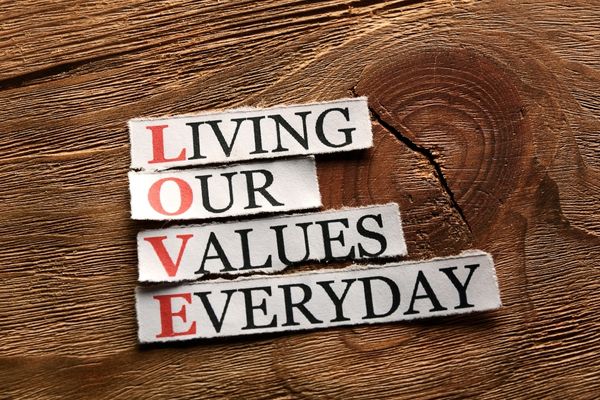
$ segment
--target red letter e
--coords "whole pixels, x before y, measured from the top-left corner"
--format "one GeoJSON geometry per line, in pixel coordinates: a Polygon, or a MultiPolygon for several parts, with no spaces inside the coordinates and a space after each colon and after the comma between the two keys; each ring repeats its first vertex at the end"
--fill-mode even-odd
{"type": "Polygon", "coordinates": [[[194,335],[196,332],[196,322],[193,322],[188,330],[184,332],[175,332],[173,326],[173,317],[179,317],[183,322],[187,322],[186,308],[183,304],[179,311],[173,313],[171,299],[178,297],[182,298],[188,302],[186,303],[191,303],[191,293],[179,293],[177,294],[161,295],[153,296],[153,298],[159,301],[160,305],[161,333],[155,336],[158,338],[179,336],[186,335],[194,335]]]}

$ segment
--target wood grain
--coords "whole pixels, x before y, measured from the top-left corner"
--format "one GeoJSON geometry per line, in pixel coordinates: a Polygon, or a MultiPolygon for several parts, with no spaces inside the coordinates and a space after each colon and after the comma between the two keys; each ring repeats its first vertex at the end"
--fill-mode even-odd
{"type": "MultiPolygon", "coordinates": [[[[2,285],[0,289],[0,399],[119,398],[266,398],[377,398],[594,399],[600,396],[600,142],[600,4],[596,1],[504,1],[490,2],[432,1],[361,1],[165,2],[121,1],[92,3],[32,0],[3,3],[0,23],[0,174],[2,285]],[[136,284],[135,232],[160,225],[130,221],[127,177],[129,150],[126,121],[130,118],[248,105],[264,105],[332,99],[356,95],[369,96],[376,146],[368,151],[316,160],[325,209],[397,201],[402,211],[410,260],[452,254],[474,247],[491,252],[496,262],[504,307],[497,312],[427,321],[149,347],[137,346],[133,291],[136,284]]],[[[337,268],[341,265],[309,265],[298,269],[337,268]]]]}

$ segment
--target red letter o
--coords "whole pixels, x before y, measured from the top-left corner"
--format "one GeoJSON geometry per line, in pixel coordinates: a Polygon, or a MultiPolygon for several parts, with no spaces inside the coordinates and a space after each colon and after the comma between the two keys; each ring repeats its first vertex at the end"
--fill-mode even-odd
{"type": "Polygon", "coordinates": [[[171,177],[169,178],[163,178],[153,183],[148,192],[148,199],[153,209],[159,213],[170,216],[178,215],[187,211],[191,207],[193,196],[192,190],[188,183],[181,179],[171,177]],[[163,207],[160,198],[161,189],[164,182],[171,181],[176,183],[180,192],[180,206],[178,210],[174,212],[168,212],[163,207]]]}

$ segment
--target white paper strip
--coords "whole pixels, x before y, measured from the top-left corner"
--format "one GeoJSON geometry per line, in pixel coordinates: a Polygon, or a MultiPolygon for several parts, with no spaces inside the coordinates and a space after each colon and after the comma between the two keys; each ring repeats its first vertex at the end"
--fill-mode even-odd
{"type": "Polygon", "coordinates": [[[336,101],[285,106],[262,109],[248,108],[186,116],[129,120],[131,148],[131,168],[158,170],[178,166],[186,166],[256,159],[337,152],[369,148],[372,144],[372,133],[366,97],[342,99],[336,101]]]}
{"type": "Polygon", "coordinates": [[[354,267],[343,270],[323,270],[315,272],[263,277],[245,277],[230,281],[220,280],[162,288],[138,288],[136,292],[139,342],[158,342],[323,328],[333,326],[380,323],[474,312],[500,308],[501,304],[492,258],[487,253],[476,251],[452,257],[421,262],[407,262],[382,266],[354,267]]]}
{"type": "Polygon", "coordinates": [[[166,229],[141,231],[138,235],[139,280],[152,282],[191,280],[196,279],[206,273],[231,274],[262,272],[271,273],[280,271],[290,265],[310,261],[327,262],[346,259],[378,258],[406,255],[406,247],[397,203],[383,205],[256,219],[248,221],[174,227],[166,229]]]}
{"type": "Polygon", "coordinates": [[[199,219],[246,215],[267,212],[280,212],[321,207],[314,157],[306,157],[287,160],[248,163],[219,168],[210,168],[168,171],[156,173],[142,172],[129,172],[132,218],[154,220],[179,219],[199,219]]]}

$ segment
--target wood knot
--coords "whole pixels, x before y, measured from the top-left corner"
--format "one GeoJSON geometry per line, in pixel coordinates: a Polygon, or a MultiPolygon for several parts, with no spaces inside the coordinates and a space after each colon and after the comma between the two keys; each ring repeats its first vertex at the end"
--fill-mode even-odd
{"type": "Polygon", "coordinates": [[[519,180],[524,149],[529,143],[526,125],[523,121],[525,113],[514,78],[506,68],[487,57],[464,48],[428,49],[387,58],[365,70],[354,90],[356,94],[368,96],[371,109],[389,127],[394,129],[394,134],[411,147],[425,154],[442,175],[440,179],[447,188],[451,199],[456,202],[475,235],[483,232],[496,215],[501,205],[519,180]]]}

